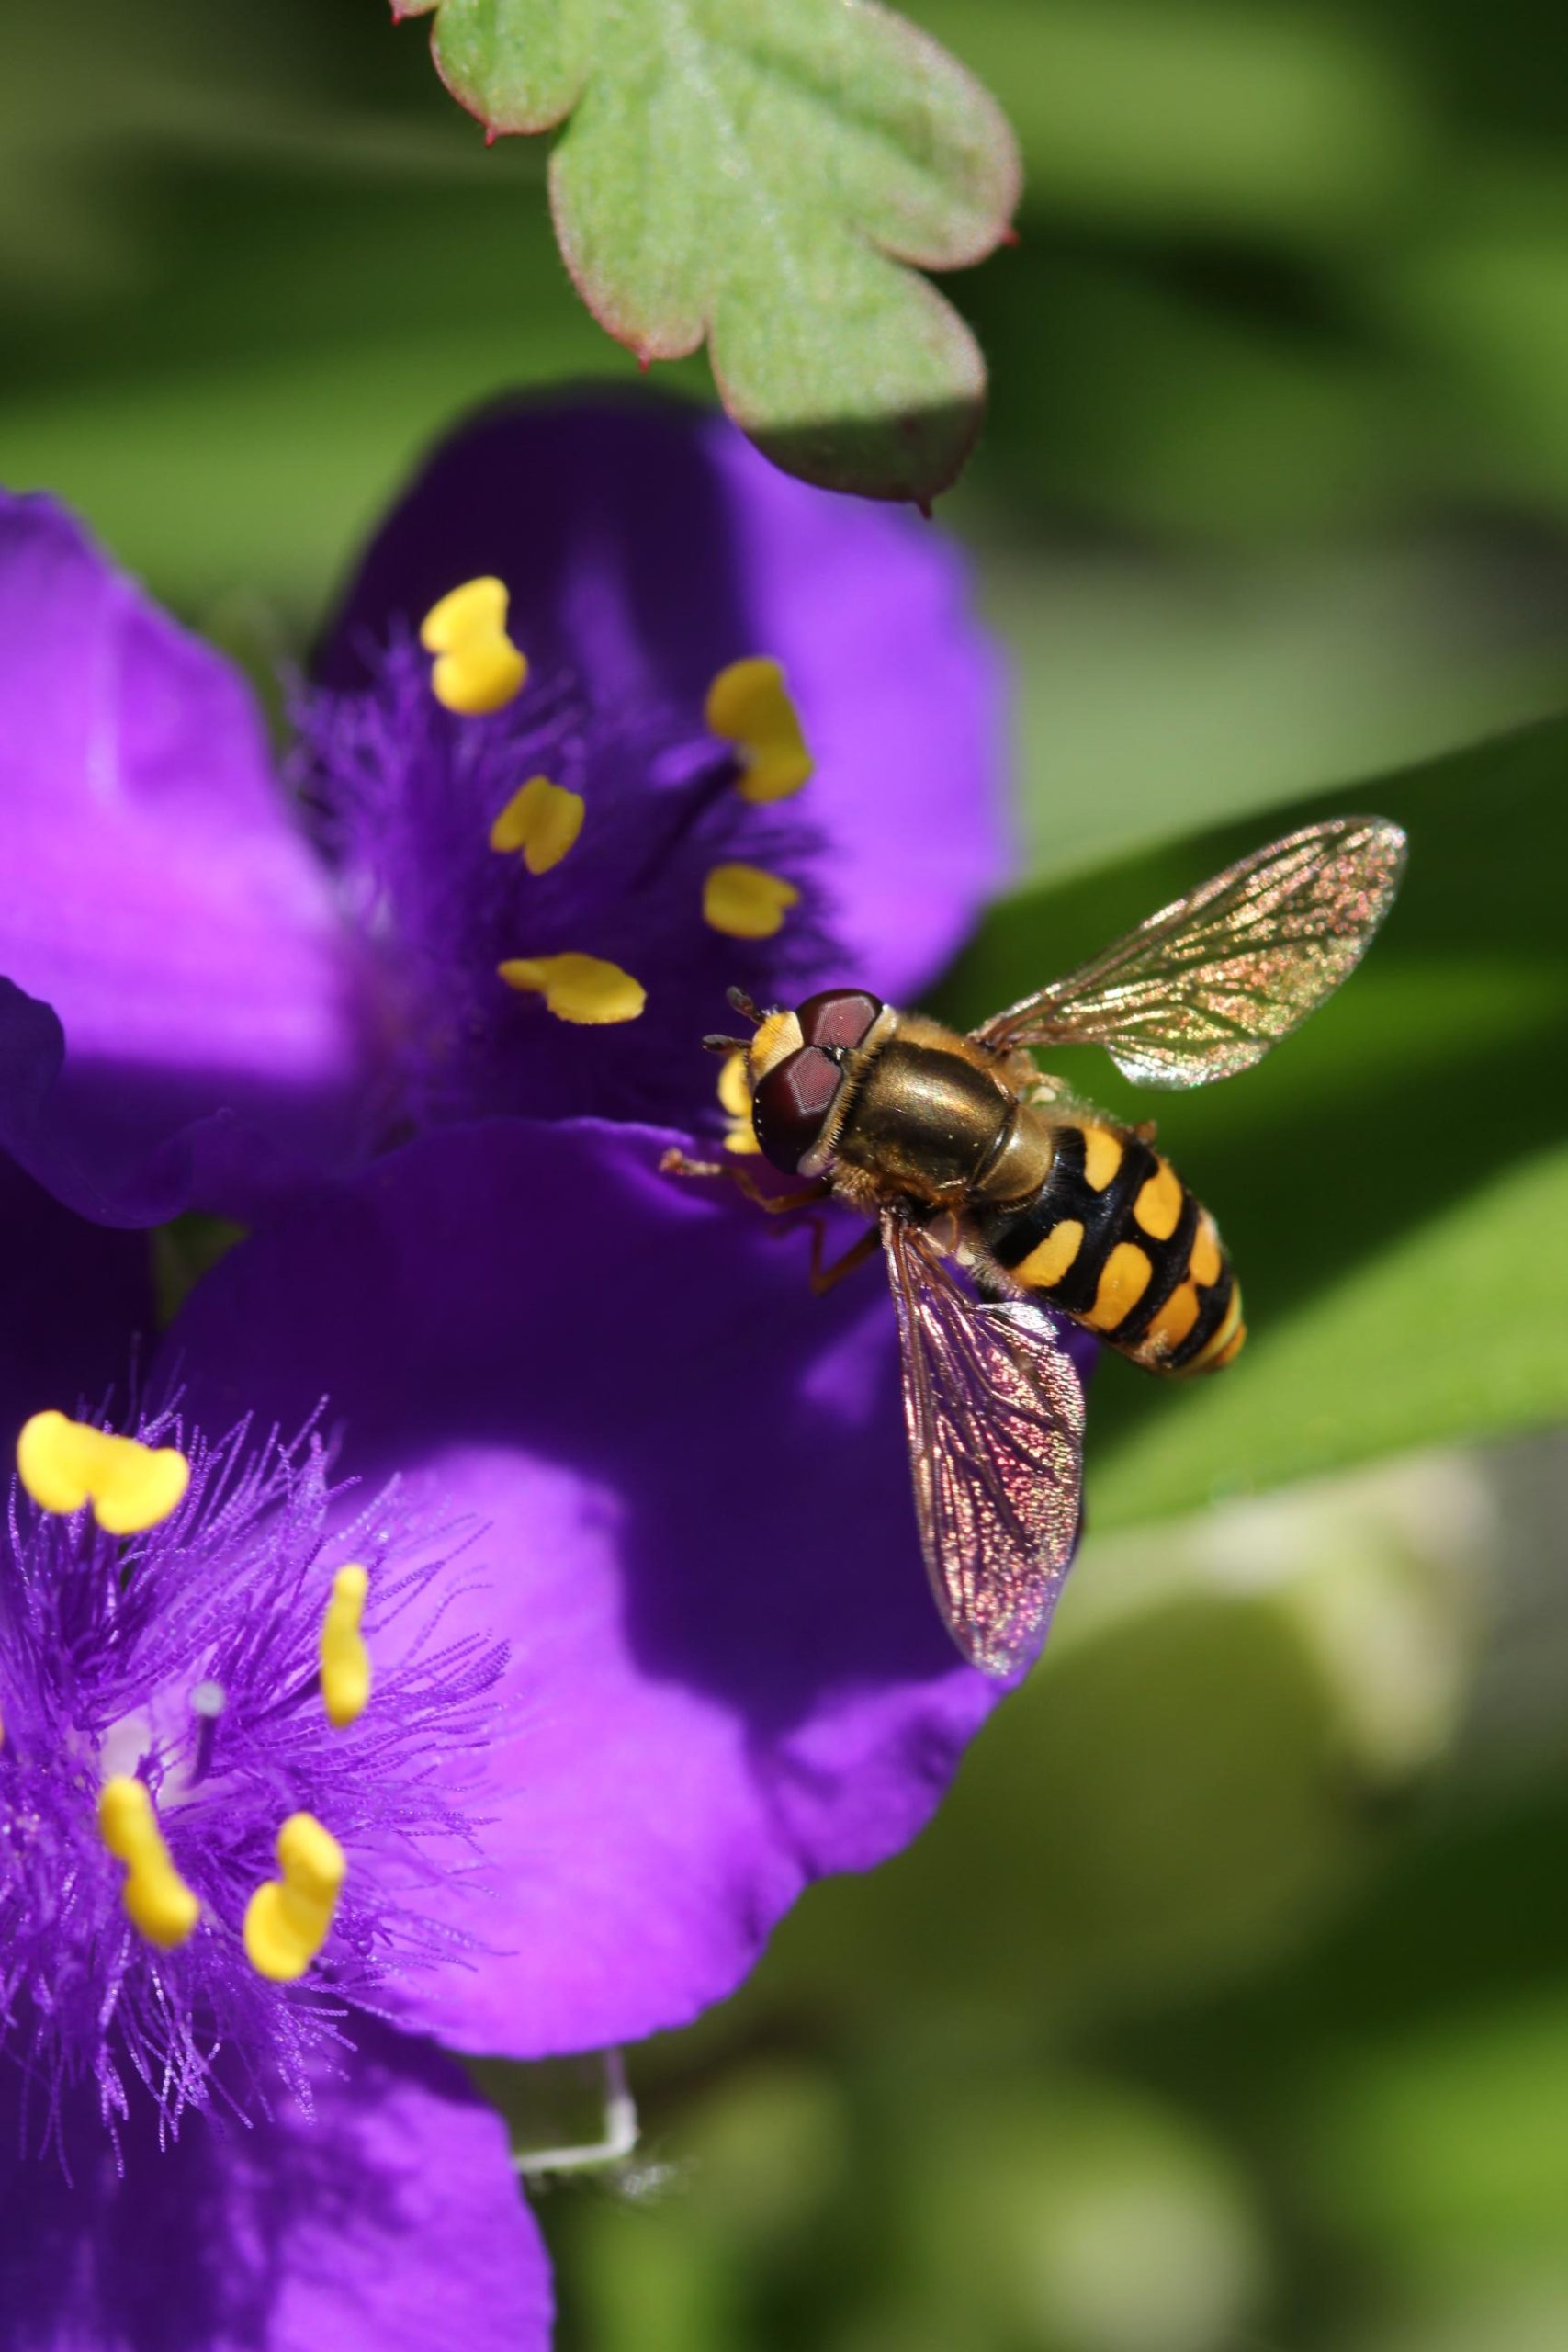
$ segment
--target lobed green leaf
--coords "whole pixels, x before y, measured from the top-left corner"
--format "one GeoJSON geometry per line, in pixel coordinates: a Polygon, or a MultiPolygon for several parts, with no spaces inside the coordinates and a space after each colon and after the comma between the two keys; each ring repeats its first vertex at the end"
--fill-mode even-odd
{"type": "Polygon", "coordinates": [[[822,485],[884,498],[928,501],[957,477],[978,427],[986,390],[983,360],[966,325],[919,273],[976,263],[1002,241],[1020,190],[1017,153],[1006,119],[981,86],[936,43],[873,0],[755,0],[740,10],[717,0],[394,0],[399,16],[434,15],[433,51],[443,80],[493,134],[562,128],[550,162],[550,196],[562,256],[592,315],[644,361],[687,356],[705,342],[728,410],[776,463],[822,485]]]}

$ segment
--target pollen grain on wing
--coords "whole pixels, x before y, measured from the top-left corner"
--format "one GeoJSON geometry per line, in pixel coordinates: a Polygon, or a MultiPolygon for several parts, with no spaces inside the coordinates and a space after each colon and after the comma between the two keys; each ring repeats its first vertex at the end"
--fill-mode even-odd
{"type": "Polygon", "coordinates": [[[737,745],[743,769],[736,787],[742,797],[758,805],[786,798],[798,792],[812,775],[814,764],[780,663],[769,657],[749,657],[728,665],[712,681],[705,703],[705,719],[711,733],[737,745]]]}
{"type": "Polygon", "coordinates": [[[108,1533],[124,1536],[146,1532],[172,1515],[186,1493],[190,1473],[187,1458],[175,1448],[157,1448],[75,1421],[55,1409],[34,1414],[24,1425],[17,1442],[17,1470],[24,1489],[41,1510],[68,1516],[91,1502],[97,1523],[108,1533]]]}
{"type": "Polygon", "coordinates": [[[142,1939],[161,1949],[174,1949],[187,1940],[200,1918],[200,1903],[175,1868],[161,1831],[149,1791],[141,1778],[116,1775],[104,1785],[98,1800],[98,1826],[106,1849],[127,1868],[120,1897],[128,1918],[142,1939]]]}
{"type": "Polygon", "coordinates": [[[298,1812],[284,1821],[276,1841],[280,1876],[257,1887],[247,1906],[243,1929],[245,1952],[256,1973],[272,1982],[292,1982],[301,1976],[321,1952],[332,1927],[347,1865],[342,1846],[310,1812],[298,1812]]]}
{"type": "Polygon", "coordinates": [[[486,716],[505,707],[522,689],[527,676],[528,662],[506,633],[509,592],[499,578],[487,576],[470,580],[450,591],[427,612],[419,633],[423,650],[435,657],[431,673],[431,690],[445,707],[462,717],[486,716]]]}
{"type": "Polygon", "coordinates": [[[576,1025],[606,1025],[631,1021],[642,1014],[648,992],[637,979],[612,962],[581,953],[566,952],[549,956],[508,958],[498,967],[499,978],[516,992],[542,994],[548,1010],[558,1019],[576,1025]]]}

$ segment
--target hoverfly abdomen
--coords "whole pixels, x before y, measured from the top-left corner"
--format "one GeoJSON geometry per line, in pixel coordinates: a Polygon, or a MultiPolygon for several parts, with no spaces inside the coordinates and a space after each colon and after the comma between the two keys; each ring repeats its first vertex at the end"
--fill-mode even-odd
{"type": "Polygon", "coordinates": [[[1135,1136],[1101,1120],[1053,1121],[1054,1158],[1046,1182],[1027,1204],[984,1216],[979,1227],[987,1250],[1018,1283],[1071,1315],[1147,1370],[1175,1372],[1217,1369],[1237,1354],[1245,1338],[1238,1289],[1213,1221],[1161,1155],[1135,1136]]]}

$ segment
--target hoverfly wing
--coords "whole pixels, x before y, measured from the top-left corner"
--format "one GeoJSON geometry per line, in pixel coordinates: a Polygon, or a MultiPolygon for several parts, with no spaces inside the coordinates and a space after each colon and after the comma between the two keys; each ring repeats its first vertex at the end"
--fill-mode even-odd
{"type": "Polygon", "coordinates": [[[1002,1051],[1019,1046],[1092,1043],[1104,1045],[1126,1077],[1150,1086],[1187,1087],[1231,1076],[1255,1063],[1312,1012],[1353,970],[1391,906],[1405,862],[1405,834],[1389,820],[1347,818],[1307,828],[1267,846],[1156,913],[1134,932],[1066,978],[994,1016],[973,1033],[977,1041],[1002,1051]]]}
{"type": "Polygon", "coordinates": [[[1084,1391],[1044,1312],[1022,1302],[980,1303],[960,1285],[930,1239],[897,1209],[883,1212],[882,1233],[898,1323],[904,1401],[919,1525],[928,1572],[940,1610],[960,1650],[970,1662],[997,1675],[1012,1671],[1035,1655],[1072,1555],[1080,1520],[1084,1391]]]}

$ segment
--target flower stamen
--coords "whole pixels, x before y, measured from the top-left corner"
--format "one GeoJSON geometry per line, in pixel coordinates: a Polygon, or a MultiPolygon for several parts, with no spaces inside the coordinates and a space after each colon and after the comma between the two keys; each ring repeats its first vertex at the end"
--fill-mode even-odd
{"type": "Polygon", "coordinates": [[[368,1581],[365,1567],[351,1564],[337,1570],[322,1625],[320,1646],[321,1689],[328,1719],[336,1729],[347,1728],[364,1713],[370,1696],[371,1670],[369,1654],[360,1630],[368,1581]]]}
{"type": "Polygon", "coordinates": [[[176,1448],[156,1448],[72,1420],[59,1411],[48,1410],[33,1415],[23,1427],[17,1442],[17,1471],[25,1490],[43,1510],[70,1516],[91,1501],[98,1525],[112,1535],[141,1533],[169,1518],[186,1495],[190,1475],[189,1462],[176,1448]]]}
{"type": "Polygon", "coordinates": [[[585,806],[582,796],[559,786],[541,774],[530,777],[515,793],[491,824],[489,839],[491,849],[502,854],[521,852],[528,873],[539,876],[559,864],[575,843],[582,828],[585,806]]]}
{"type": "Polygon", "coordinates": [[[138,1777],[118,1775],[106,1782],[98,1800],[99,1831],[107,1849],[127,1868],[120,1899],[129,1920],[144,1939],[164,1951],[183,1944],[193,1932],[200,1916],[200,1902],[177,1872],[161,1832],[148,1788],[138,1777]]]}
{"type": "Polygon", "coordinates": [[[542,993],[548,1010],[559,1020],[574,1024],[597,1025],[623,1023],[639,1017],[647,1002],[647,992],[638,981],[615,964],[575,951],[548,956],[507,959],[498,966],[498,976],[509,987],[521,993],[542,993]]]}
{"type": "Polygon", "coordinates": [[[786,910],[799,903],[801,893],[794,884],[767,869],[742,863],[729,863],[712,867],[704,881],[703,917],[711,928],[733,938],[760,940],[774,936],[783,926],[786,910]]]}
{"type": "Polygon", "coordinates": [[[729,664],[714,678],[705,701],[705,720],[710,732],[738,746],[743,769],[737,788],[742,798],[759,805],[792,797],[810,779],[814,766],[780,663],[768,657],[750,657],[729,664]]]}
{"type": "Polygon", "coordinates": [[[431,674],[431,689],[443,707],[461,716],[485,716],[505,707],[521,690],[527,674],[528,662],[505,632],[509,594],[502,580],[490,576],[474,579],[448,592],[426,615],[419,633],[424,650],[436,656],[431,674]]]}
{"type": "Polygon", "coordinates": [[[276,1844],[280,1880],[265,1882],[251,1897],[243,1920],[243,1942],[253,1968],[270,1982],[293,1982],[302,1975],[321,1951],[332,1928],[347,1866],[342,1846],[311,1814],[300,1811],[289,1816],[279,1829],[276,1844]]]}

